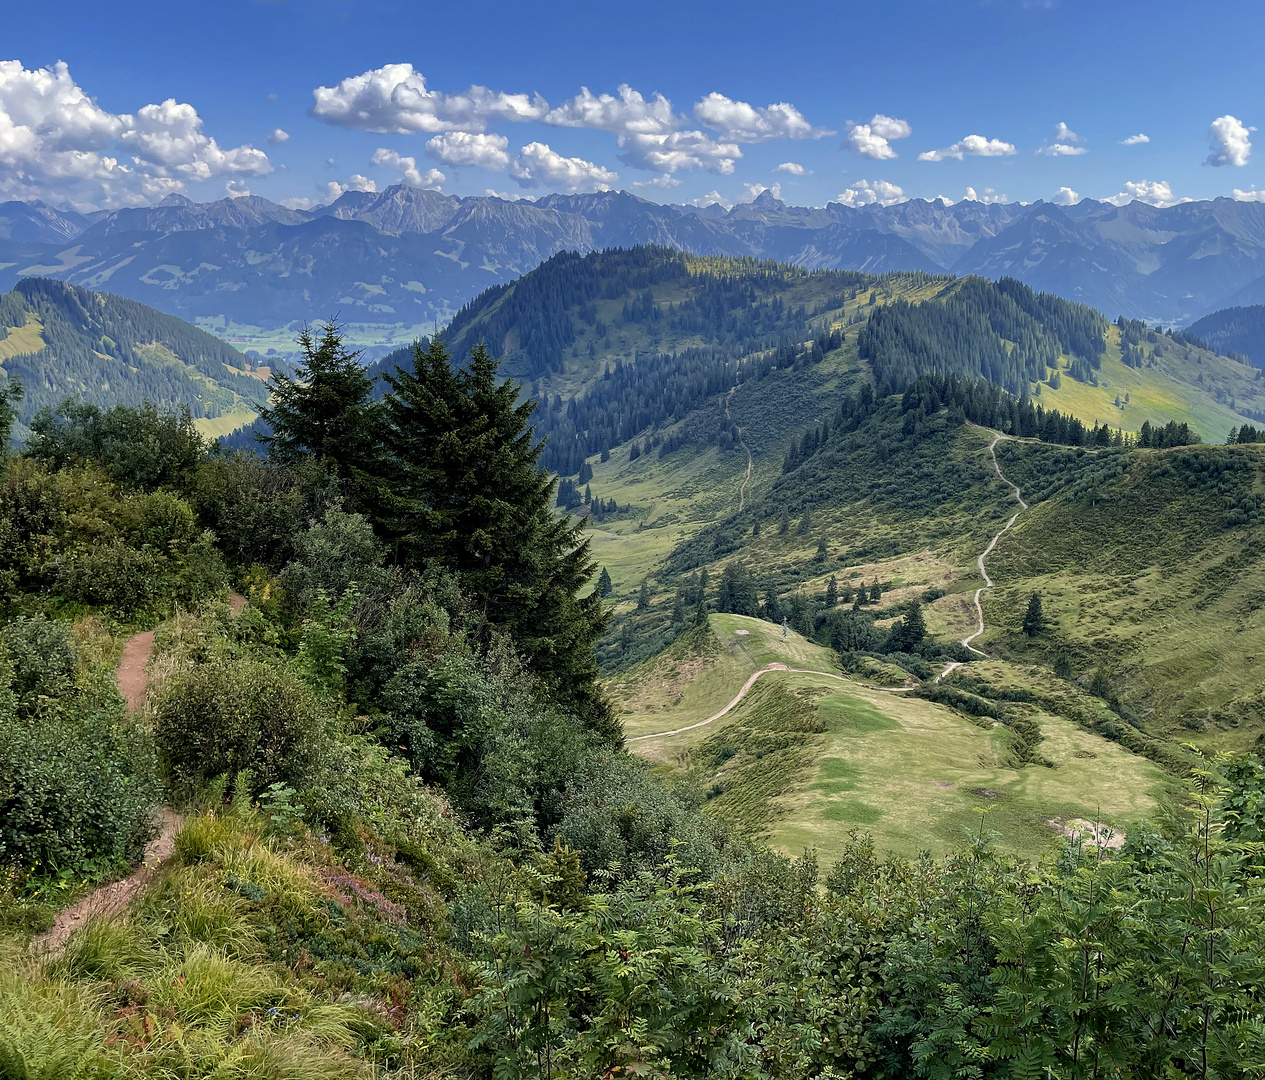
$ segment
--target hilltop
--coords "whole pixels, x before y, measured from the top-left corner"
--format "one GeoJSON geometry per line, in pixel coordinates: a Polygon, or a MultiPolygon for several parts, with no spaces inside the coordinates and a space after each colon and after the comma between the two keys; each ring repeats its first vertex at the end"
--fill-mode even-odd
{"type": "Polygon", "coordinates": [[[162,407],[187,406],[207,434],[225,433],[253,417],[256,405],[264,396],[268,369],[255,367],[240,353],[217,338],[173,317],[136,302],[52,280],[26,277],[9,293],[0,295],[0,370],[5,378],[17,379],[25,390],[18,417],[23,425],[42,407],[54,407],[67,397],[104,406],[119,404],[135,406],[147,399],[162,407]]]}

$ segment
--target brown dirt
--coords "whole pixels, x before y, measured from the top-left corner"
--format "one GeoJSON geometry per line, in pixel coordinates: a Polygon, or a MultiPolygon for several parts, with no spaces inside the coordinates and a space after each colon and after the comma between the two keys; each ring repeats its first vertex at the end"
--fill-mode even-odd
{"type": "Polygon", "coordinates": [[[57,915],[53,928],[32,940],[32,951],[41,954],[50,954],[62,948],[74,931],[92,919],[108,917],[124,910],[154,878],[160,869],[173,855],[176,836],[182,819],[172,808],[164,807],[159,816],[159,835],[147,845],[141,865],[128,877],[97,889],[75,905],[64,910],[57,915]]]}
{"type": "Polygon", "coordinates": [[[129,640],[124,648],[117,672],[117,681],[120,692],[126,701],[129,709],[134,712],[143,709],[148,681],[147,667],[154,645],[154,631],[146,631],[135,635],[129,640]]]}

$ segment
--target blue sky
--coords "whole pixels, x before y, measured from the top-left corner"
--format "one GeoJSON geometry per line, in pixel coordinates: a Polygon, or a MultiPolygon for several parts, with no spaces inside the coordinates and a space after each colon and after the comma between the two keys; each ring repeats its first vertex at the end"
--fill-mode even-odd
{"type": "Polygon", "coordinates": [[[628,5],[296,0],[158,3],[66,1],[7,10],[0,62],[0,197],[39,198],[80,208],[156,201],[174,190],[204,200],[247,191],[303,205],[327,200],[348,185],[381,189],[402,178],[457,194],[539,195],[552,190],[627,189],[657,201],[743,200],[776,183],[783,198],[796,204],[969,196],[1015,200],[1142,197],[1159,203],[1265,190],[1265,148],[1251,150],[1265,115],[1259,44],[1265,37],[1265,4],[1052,0],[889,0],[885,3],[647,3],[628,5]]]}

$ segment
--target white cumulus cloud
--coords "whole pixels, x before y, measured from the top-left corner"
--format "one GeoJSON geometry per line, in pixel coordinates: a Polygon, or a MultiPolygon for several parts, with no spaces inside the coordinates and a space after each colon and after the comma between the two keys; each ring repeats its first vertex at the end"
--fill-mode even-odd
{"type": "Polygon", "coordinates": [[[202,119],[192,105],[171,100],[139,107],[135,113],[112,113],[98,106],[73,79],[65,62],[28,71],[20,61],[0,61],[0,198],[42,198],[83,209],[145,204],[184,190],[186,184],[220,176],[258,176],[274,171],[265,153],[248,145],[225,148],[204,131],[202,119]]]}
{"type": "Polygon", "coordinates": [[[986,205],[1008,202],[1007,195],[997,193],[991,188],[985,188],[981,194],[972,187],[968,185],[961,201],[978,202],[986,205]]]}
{"type": "Polygon", "coordinates": [[[971,134],[948,147],[921,153],[917,156],[919,161],[937,162],[949,159],[961,160],[966,156],[994,157],[1014,155],[1017,151],[1013,144],[997,139],[989,139],[976,134],[971,134]]]}
{"type": "Polygon", "coordinates": [[[733,100],[717,92],[712,92],[695,104],[692,114],[704,125],[722,133],[725,138],[740,142],[752,142],[775,138],[804,139],[819,138],[832,133],[811,125],[793,105],[784,102],[758,108],[746,102],[733,100]]]}
{"type": "Polygon", "coordinates": [[[403,181],[416,187],[438,190],[447,178],[443,173],[433,167],[423,174],[420,170],[414,157],[401,155],[395,150],[384,148],[377,148],[370,160],[373,165],[397,170],[403,181]]]}
{"type": "Polygon", "coordinates": [[[882,206],[887,206],[907,201],[907,197],[899,185],[883,180],[860,180],[850,186],[837,197],[836,201],[850,207],[857,207],[876,204],[882,206]]]}
{"type": "Polygon", "coordinates": [[[1254,187],[1250,189],[1243,189],[1235,188],[1232,192],[1232,196],[1236,201],[1253,202],[1261,202],[1265,203],[1265,190],[1259,190],[1254,187]]]}
{"type": "Polygon", "coordinates": [[[630,166],[664,174],[692,168],[701,168],[729,175],[742,155],[737,141],[721,142],[698,130],[681,130],[685,120],[674,112],[671,102],[660,93],[647,98],[625,83],[619,87],[616,95],[606,94],[595,95],[586,86],[576,97],[549,111],[544,120],[554,126],[594,128],[615,134],[620,148],[620,159],[630,166]]]}
{"type": "Polygon", "coordinates": [[[1081,196],[1074,190],[1066,186],[1062,186],[1056,191],[1050,200],[1053,204],[1063,206],[1069,206],[1074,205],[1081,200],[1081,196]]]}
{"type": "Polygon", "coordinates": [[[800,176],[806,175],[808,171],[803,165],[796,162],[787,161],[780,164],[774,169],[775,172],[786,173],[791,175],[800,176]]]}
{"type": "Polygon", "coordinates": [[[705,207],[713,205],[718,205],[727,210],[731,209],[734,205],[732,200],[727,199],[715,190],[713,190],[703,196],[691,200],[686,204],[698,207],[705,207]]]}
{"type": "Polygon", "coordinates": [[[1123,191],[1114,196],[1108,197],[1102,201],[1118,206],[1124,206],[1136,200],[1159,207],[1171,206],[1182,200],[1175,199],[1169,182],[1142,180],[1133,182],[1126,182],[1123,191]]]}
{"type": "Polygon", "coordinates": [[[1053,136],[1048,143],[1038,148],[1037,153],[1048,156],[1078,156],[1087,153],[1087,148],[1081,145],[1082,141],[1079,135],[1070,129],[1066,123],[1060,121],[1056,126],[1053,136]]]}
{"type": "Polygon", "coordinates": [[[1150,143],[1150,137],[1142,133],[1138,133],[1127,137],[1119,142],[1122,146],[1131,146],[1150,143]]]}
{"type": "Polygon", "coordinates": [[[633,182],[632,186],[635,188],[655,188],[668,189],[676,187],[681,184],[681,180],[667,173],[645,180],[633,182]]]}
{"type": "Polygon", "coordinates": [[[544,120],[554,126],[601,129],[621,136],[632,135],[666,135],[679,126],[679,118],[675,115],[670,101],[661,94],[655,94],[649,100],[626,83],[618,87],[617,95],[605,94],[595,95],[586,86],[571,100],[550,110],[544,120]]]}
{"type": "Polygon", "coordinates": [[[912,127],[906,120],[890,117],[883,114],[875,114],[868,123],[860,123],[851,125],[844,145],[859,155],[874,160],[890,160],[899,156],[889,142],[909,137],[912,133],[912,127]]]}
{"type": "Polygon", "coordinates": [[[428,140],[426,146],[427,155],[454,166],[475,166],[495,171],[503,171],[509,166],[508,140],[505,136],[488,133],[450,132],[435,136],[428,140]]]}
{"type": "Polygon", "coordinates": [[[267,138],[269,145],[275,146],[280,145],[288,141],[291,137],[289,133],[280,128],[276,128],[267,138]]]}
{"type": "Polygon", "coordinates": [[[423,75],[409,63],[391,64],[346,78],[333,87],[320,86],[313,91],[314,101],[309,114],[332,125],[349,129],[398,134],[453,131],[481,132],[491,120],[515,122],[544,119],[549,107],[539,94],[509,93],[474,85],[463,93],[449,95],[429,88],[423,75]]]}
{"type": "Polygon", "coordinates": [[[1233,116],[1228,114],[1217,118],[1212,122],[1209,129],[1210,143],[1210,152],[1204,163],[1216,167],[1228,165],[1233,166],[1243,166],[1247,165],[1251,152],[1250,132],[1256,130],[1246,126],[1233,116]]]}
{"type": "Polygon", "coordinates": [[[618,179],[618,174],[594,163],[578,157],[566,157],[552,150],[546,143],[534,142],[523,147],[509,167],[509,175],[522,187],[554,186],[570,192],[610,190],[610,185],[618,179]]]}

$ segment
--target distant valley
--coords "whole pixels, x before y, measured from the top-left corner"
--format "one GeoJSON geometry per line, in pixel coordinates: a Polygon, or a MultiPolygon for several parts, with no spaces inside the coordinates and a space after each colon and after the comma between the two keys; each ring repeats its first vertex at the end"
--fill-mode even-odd
{"type": "Polygon", "coordinates": [[[752,256],[815,269],[942,272],[1015,277],[1033,287],[1148,323],[1184,324],[1225,306],[1265,302],[1265,204],[1219,199],[1160,208],[1137,202],[1121,207],[1088,199],[1072,207],[913,200],[892,205],[792,207],[767,193],[730,209],[656,204],[625,192],[546,196],[531,203],[486,196],[460,198],[398,184],[380,193],[346,192],[335,203],[312,210],[293,210],[253,195],[201,205],[174,195],[159,205],[82,215],[35,203],[0,203],[0,292],[25,276],[51,277],[133,299],[195,323],[242,347],[287,352],[299,320],[339,317],[355,341],[385,350],[442,324],[487,287],[512,281],[560,251],[590,251],[652,243],[700,255],[752,256]]]}

